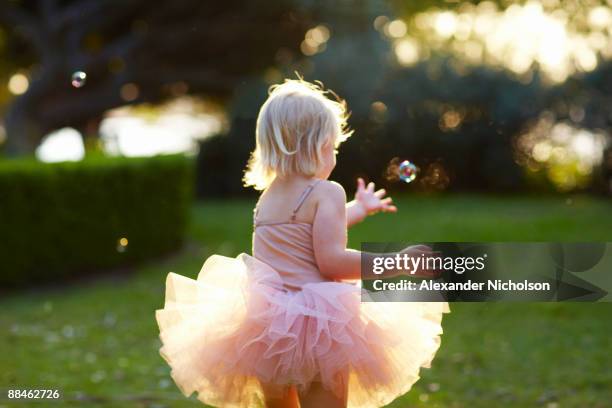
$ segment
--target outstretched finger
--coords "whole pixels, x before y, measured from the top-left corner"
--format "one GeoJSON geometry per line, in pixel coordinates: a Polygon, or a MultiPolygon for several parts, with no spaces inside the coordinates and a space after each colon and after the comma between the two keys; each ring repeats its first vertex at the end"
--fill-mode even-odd
{"type": "Polygon", "coordinates": [[[380,203],[382,207],[387,206],[392,204],[392,198],[388,197],[386,198],[381,200],[380,203]]]}
{"type": "Polygon", "coordinates": [[[382,207],[382,211],[384,212],[395,213],[397,212],[397,207],[393,205],[386,205],[382,207]]]}
{"type": "Polygon", "coordinates": [[[373,182],[371,182],[369,183],[367,188],[368,192],[372,193],[374,192],[374,188],[375,186],[373,182]]]}
{"type": "Polygon", "coordinates": [[[359,177],[357,180],[357,187],[358,191],[361,191],[365,189],[365,182],[363,178],[359,177]]]}
{"type": "Polygon", "coordinates": [[[384,189],[380,189],[373,194],[379,199],[385,196],[386,192],[386,190],[384,189]]]}

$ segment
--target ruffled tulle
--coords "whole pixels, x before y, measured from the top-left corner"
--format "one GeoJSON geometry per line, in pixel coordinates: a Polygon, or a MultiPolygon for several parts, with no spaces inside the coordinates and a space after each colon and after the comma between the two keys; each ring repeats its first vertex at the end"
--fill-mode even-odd
{"type": "Polygon", "coordinates": [[[332,282],[308,283],[299,291],[287,290],[276,270],[248,255],[242,254],[235,259],[216,255],[207,259],[196,281],[171,272],[167,277],[165,308],[155,311],[163,344],[160,353],[172,368],[171,376],[186,397],[197,391],[200,401],[214,406],[233,407],[263,406],[263,383],[267,393],[281,392],[289,385],[295,385],[302,393],[316,380],[340,397],[348,385],[348,407],[379,407],[406,393],[418,379],[420,367],[429,367],[440,343],[442,313],[448,311],[447,303],[389,303],[361,302],[361,288],[352,284],[332,282]]]}

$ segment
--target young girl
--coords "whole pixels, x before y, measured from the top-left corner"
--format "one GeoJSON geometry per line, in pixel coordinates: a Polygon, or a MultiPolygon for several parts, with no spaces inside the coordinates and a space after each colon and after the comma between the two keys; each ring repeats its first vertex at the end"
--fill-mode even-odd
{"type": "MultiPolygon", "coordinates": [[[[301,80],[286,80],[283,84],[273,87],[258,116],[256,134],[257,144],[246,171],[245,184],[263,191],[254,211],[253,256],[242,254],[235,258],[214,255],[207,259],[196,281],[171,272],[167,277],[165,308],[156,312],[162,343],[160,353],[172,368],[171,376],[186,397],[198,391],[198,398],[206,404],[225,407],[380,407],[405,394],[418,379],[420,367],[428,367],[438,348],[442,313],[449,310],[446,303],[389,303],[361,302],[361,290],[355,281],[361,278],[361,252],[346,248],[348,227],[379,211],[396,212],[395,208],[383,190],[375,192],[372,182],[366,187],[359,178],[356,199],[347,204],[343,187],[327,179],[335,165],[336,148],[351,134],[346,129],[347,112],[344,102],[331,101],[320,87],[301,80]]],[[[427,247],[417,246],[405,250],[416,256],[429,251],[427,247]]]]}

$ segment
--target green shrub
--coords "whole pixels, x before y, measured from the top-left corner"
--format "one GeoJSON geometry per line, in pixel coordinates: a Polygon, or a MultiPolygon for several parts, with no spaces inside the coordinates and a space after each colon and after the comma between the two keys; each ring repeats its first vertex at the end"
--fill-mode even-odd
{"type": "Polygon", "coordinates": [[[151,158],[96,158],[70,163],[43,164],[30,160],[0,161],[0,287],[18,286],[56,279],[121,265],[127,265],[177,249],[180,245],[187,222],[192,193],[193,161],[183,156],[160,156],[151,158]]]}

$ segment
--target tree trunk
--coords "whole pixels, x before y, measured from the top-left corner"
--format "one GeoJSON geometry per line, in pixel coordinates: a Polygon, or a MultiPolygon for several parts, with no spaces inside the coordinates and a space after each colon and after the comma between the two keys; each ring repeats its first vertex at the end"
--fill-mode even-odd
{"type": "Polygon", "coordinates": [[[16,99],[9,107],[5,118],[6,140],[6,144],[5,151],[8,156],[15,156],[32,154],[41,138],[44,136],[36,122],[36,120],[31,113],[31,99],[25,94],[16,99]]]}
{"type": "Polygon", "coordinates": [[[6,154],[10,156],[29,155],[33,154],[36,148],[45,134],[47,130],[41,122],[38,113],[39,106],[46,95],[53,86],[53,81],[55,77],[56,69],[50,66],[41,70],[39,76],[32,81],[27,91],[23,94],[15,98],[8,108],[5,120],[6,138],[6,154]]]}

